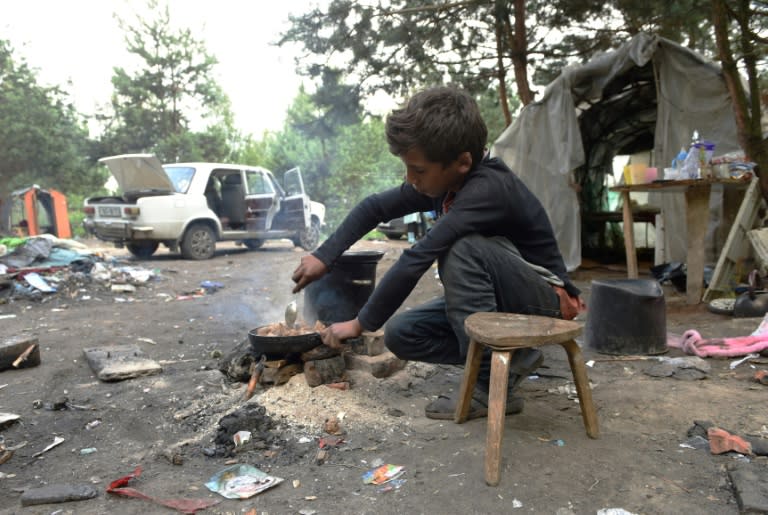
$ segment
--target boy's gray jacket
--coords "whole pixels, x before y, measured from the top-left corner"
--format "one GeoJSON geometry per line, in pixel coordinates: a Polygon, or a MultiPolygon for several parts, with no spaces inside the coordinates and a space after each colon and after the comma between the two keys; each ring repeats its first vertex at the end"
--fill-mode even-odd
{"type": "Polygon", "coordinates": [[[549,220],[541,204],[517,176],[499,159],[486,159],[467,174],[466,180],[447,213],[442,213],[442,198],[434,199],[419,193],[407,184],[370,196],[353,208],[338,228],[313,254],[330,267],[342,253],[380,223],[417,211],[435,211],[441,215],[428,233],[412,247],[406,250],[385,275],[366,304],[359,312],[358,319],[364,329],[370,331],[380,328],[406,299],[421,277],[441,255],[445,254],[458,239],[476,233],[486,236],[505,236],[516,246],[524,260],[553,274],[562,281],[566,290],[573,297],[580,292],[570,281],[549,220]]]}

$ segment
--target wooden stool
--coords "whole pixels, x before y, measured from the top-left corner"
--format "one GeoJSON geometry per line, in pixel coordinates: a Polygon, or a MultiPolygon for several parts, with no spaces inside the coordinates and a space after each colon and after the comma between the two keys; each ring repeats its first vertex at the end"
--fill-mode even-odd
{"type": "Polygon", "coordinates": [[[465,330],[471,339],[454,419],[455,423],[464,423],[467,419],[483,353],[483,346],[492,350],[488,411],[488,426],[485,455],[485,481],[490,486],[498,485],[500,478],[500,455],[504,426],[510,363],[513,354],[516,349],[537,347],[550,344],[560,344],[567,354],[578,395],[584,424],[589,437],[598,438],[599,434],[597,416],[581,351],[574,338],[582,332],[582,325],[576,322],[548,317],[494,312],[481,312],[470,315],[465,322],[465,330]]]}

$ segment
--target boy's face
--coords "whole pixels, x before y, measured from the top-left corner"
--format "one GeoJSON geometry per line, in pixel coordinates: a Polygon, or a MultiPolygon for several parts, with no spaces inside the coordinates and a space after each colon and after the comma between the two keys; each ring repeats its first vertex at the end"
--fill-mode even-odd
{"type": "Polygon", "coordinates": [[[405,181],[413,186],[418,192],[434,198],[439,197],[449,191],[457,191],[461,188],[467,173],[471,168],[472,164],[471,154],[467,152],[461,153],[457,159],[445,166],[441,163],[427,160],[422,150],[418,148],[413,148],[400,156],[406,167],[405,181]]]}

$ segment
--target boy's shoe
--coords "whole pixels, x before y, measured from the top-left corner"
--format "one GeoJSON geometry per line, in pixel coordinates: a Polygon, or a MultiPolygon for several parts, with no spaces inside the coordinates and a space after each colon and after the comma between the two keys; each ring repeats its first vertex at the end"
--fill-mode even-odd
{"type": "MultiPolygon", "coordinates": [[[[509,415],[521,413],[525,404],[523,399],[513,395],[513,391],[518,387],[521,382],[541,366],[543,362],[543,355],[540,350],[533,348],[524,353],[522,359],[518,360],[513,359],[510,368],[510,374],[505,414],[509,415]]],[[[425,413],[428,418],[444,420],[453,419],[458,399],[459,386],[458,384],[450,394],[440,396],[425,407],[425,413]]],[[[468,419],[486,417],[488,412],[488,396],[487,387],[477,384],[475,388],[470,406],[468,419]]]]}
{"type": "MultiPolygon", "coordinates": [[[[425,407],[425,414],[427,418],[443,420],[452,420],[454,417],[458,400],[459,393],[458,388],[449,394],[440,396],[425,407]]],[[[468,415],[468,419],[487,417],[488,411],[488,393],[476,388],[475,388],[468,415]]],[[[520,397],[510,395],[507,399],[505,414],[510,415],[522,412],[524,405],[524,400],[520,397]]]]}

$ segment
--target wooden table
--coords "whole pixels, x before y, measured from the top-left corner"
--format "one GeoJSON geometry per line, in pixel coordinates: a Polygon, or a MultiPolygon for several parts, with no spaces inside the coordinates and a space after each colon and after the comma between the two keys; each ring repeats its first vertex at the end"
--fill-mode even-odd
{"type": "Polygon", "coordinates": [[[726,187],[737,187],[747,189],[749,181],[734,179],[693,179],[689,180],[660,181],[642,184],[615,186],[609,190],[621,192],[623,207],[623,230],[628,274],[628,278],[638,278],[637,258],[634,237],[633,218],[630,201],[630,192],[653,192],[685,194],[685,213],[687,232],[687,269],[686,302],[691,305],[701,302],[703,291],[704,262],[705,258],[704,244],[709,217],[708,211],[711,188],[713,184],[722,184],[726,187]]]}

